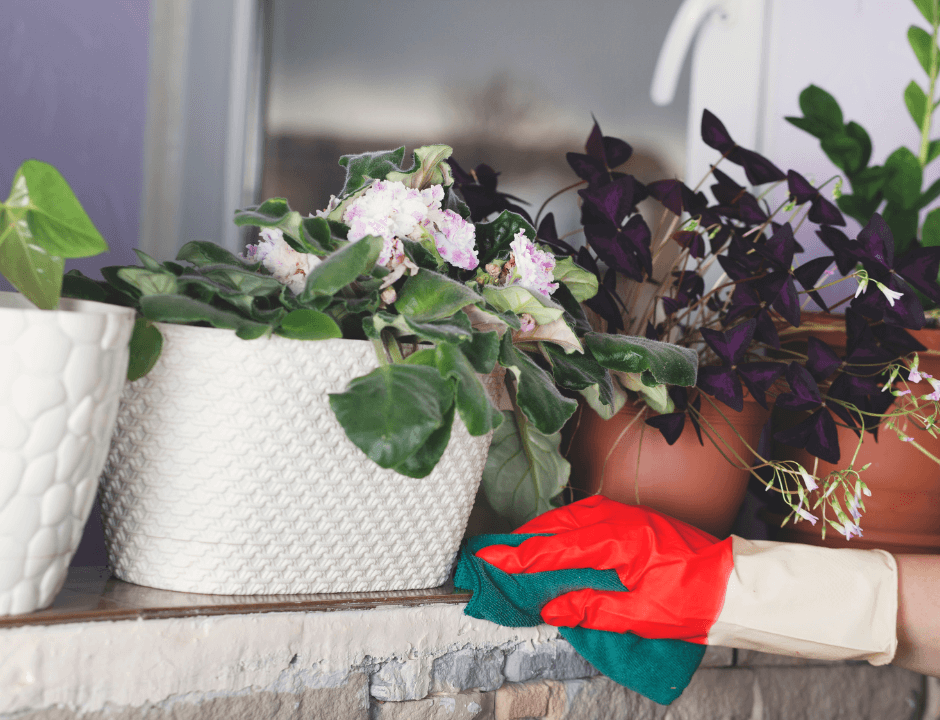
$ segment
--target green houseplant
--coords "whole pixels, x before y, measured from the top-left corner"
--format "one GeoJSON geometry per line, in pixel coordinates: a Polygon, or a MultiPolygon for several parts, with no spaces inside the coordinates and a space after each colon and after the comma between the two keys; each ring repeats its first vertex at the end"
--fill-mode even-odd
{"type": "MultiPolygon", "coordinates": [[[[136,359],[124,406],[128,414],[145,391],[162,393],[169,408],[190,401],[171,396],[176,375],[165,368],[169,339],[183,331],[201,337],[242,338],[214,356],[281,345],[288,356],[334,347],[283,391],[329,397],[329,420],[302,407],[283,433],[304,426],[313,442],[318,423],[338,423],[348,440],[376,466],[375,473],[404,489],[434,480],[437,465],[454,465],[447,453],[457,435],[480,438],[481,465],[466,472],[473,491],[462,494],[468,514],[490,435],[510,513],[522,520],[548,509],[567,481],[568,467],[559,452],[561,428],[577,407],[571,393],[591,393],[600,403],[613,402],[610,370],[629,374],[645,386],[695,383],[695,353],[659,341],[593,332],[578,303],[596,292],[595,278],[568,258],[559,259],[534,244],[535,229],[519,215],[508,210],[489,222],[472,223],[467,208],[453,190],[448,146],[427,146],[415,151],[411,168],[403,168],[404,149],[342,157],[347,183],[326,209],[304,218],[279,198],[236,212],[235,223],[260,227],[260,241],[239,258],[208,242],[185,245],[174,262],[158,262],[139,252],[143,267],[105,268],[101,284],[73,274],[67,280],[69,292],[134,306],[143,319],[133,345],[136,359]],[[374,366],[358,365],[351,377],[321,393],[308,390],[350,343],[363,350],[374,366]],[[494,406],[484,384],[509,391],[505,411],[494,406]],[[156,392],[155,373],[166,379],[156,392]]],[[[106,531],[112,550],[130,536],[155,535],[138,531],[152,515],[146,508],[126,506],[132,492],[121,490],[142,480],[145,465],[169,464],[164,451],[142,449],[135,439],[158,431],[120,420],[116,452],[105,474],[106,531]]],[[[156,551],[141,541],[114,562],[127,579],[183,589],[206,588],[214,592],[282,592],[388,588],[387,580],[314,584],[262,586],[259,581],[231,579],[213,584],[189,584],[183,574],[206,576],[206,569],[181,568],[155,579],[137,573],[144,564],[159,565],[180,554],[169,548],[152,562],[143,556],[156,551]]],[[[453,546],[442,553],[445,574],[467,518],[453,520],[438,509],[422,510],[411,496],[402,513],[446,521],[453,546]]],[[[201,470],[174,464],[189,485],[215,486],[253,468],[198,475],[201,470]]],[[[208,419],[168,444],[216,442],[195,428],[216,425],[208,419]]],[[[139,423],[155,416],[156,400],[139,400],[139,423]]],[[[427,580],[409,580],[405,572],[390,582],[440,583],[440,568],[427,580]]],[[[151,504],[172,504],[154,488],[151,504]]],[[[310,459],[310,475],[328,460],[310,459]]],[[[248,452],[219,450],[218,457],[248,452]]],[[[227,403],[223,393],[209,404],[227,403]]],[[[217,376],[236,372],[227,365],[217,376]]],[[[266,464],[286,463],[273,457],[266,464]]]]}
{"type": "Polygon", "coordinates": [[[59,299],[65,258],[91,256],[108,248],[63,177],[52,165],[29,159],[16,172],[8,199],[0,207],[0,273],[23,294],[0,292],[0,436],[0,525],[4,538],[0,558],[4,570],[0,584],[0,615],[25,613],[49,605],[61,586],[89,515],[115,421],[117,405],[128,360],[128,343],[135,315],[128,309],[100,303],[59,299]]]}

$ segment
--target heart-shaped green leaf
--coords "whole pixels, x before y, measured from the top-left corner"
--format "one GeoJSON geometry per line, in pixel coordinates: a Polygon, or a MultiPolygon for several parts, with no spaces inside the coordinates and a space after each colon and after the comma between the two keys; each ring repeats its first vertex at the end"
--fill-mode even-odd
{"type": "Polygon", "coordinates": [[[60,256],[53,255],[33,241],[33,237],[25,217],[25,211],[3,208],[0,212],[0,273],[32,303],[42,309],[53,309],[57,307],[60,293],[64,268],[64,259],[60,256]]]}

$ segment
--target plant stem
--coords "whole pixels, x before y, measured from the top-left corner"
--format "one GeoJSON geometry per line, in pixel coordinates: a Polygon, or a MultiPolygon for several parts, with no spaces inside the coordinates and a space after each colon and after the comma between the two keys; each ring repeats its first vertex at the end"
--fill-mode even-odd
{"type": "Polygon", "coordinates": [[[940,26],[940,18],[935,17],[932,26],[930,61],[929,82],[924,115],[921,131],[921,142],[918,160],[922,169],[927,163],[929,151],[931,126],[934,109],[934,95],[940,60],[938,58],[937,37],[940,26]]]}

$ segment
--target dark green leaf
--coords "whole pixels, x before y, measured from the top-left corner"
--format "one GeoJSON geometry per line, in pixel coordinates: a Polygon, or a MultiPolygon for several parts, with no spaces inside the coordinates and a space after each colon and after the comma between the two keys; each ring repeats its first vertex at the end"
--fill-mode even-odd
{"type": "Polygon", "coordinates": [[[302,219],[299,213],[295,211],[291,211],[286,200],[282,198],[272,198],[257,206],[252,206],[235,211],[234,223],[238,226],[251,226],[280,229],[284,234],[285,241],[295,250],[302,252],[309,251],[301,242],[303,234],[301,230],[302,219]]]}
{"type": "Polygon", "coordinates": [[[236,336],[243,340],[251,340],[270,335],[272,330],[271,326],[264,324],[243,324],[235,330],[236,336]]]}
{"type": "Polygon", "coordinates": [[[277,334],[285,337],[302,340],[321,340],[333,338],[340,338],[342,334],[338,325],[328,314],[305,308],[291,311],[285,315],[276,331],[277,334]]]}
{"type": "Polygon", "coordinates": [[[438,265],[438,261],[430,251],[420,243],[410,240],[404,239],[402,242],[406,256],[421,268],[437,271],[438,265]]]}
{"type": "Polygon", "coordinates": [[[894,240],[895,257],[900,257],[916,243],[919,220],[919,212],[915,209],[903,208],[889,202],[882,213],[885,221],[891,230],[894,240]]]}
{"type": "Polygon", "coordinates": [[[863,149],[858,140],[848,135],[844,130],[826,136],[821,142],[821,148],[837,167],[850,174],[861,168],[861,161],[863,157],[863,149]]]}
{"type": "Polygon", "coordinates": [[[401,463],[395,466],[394,470],[403,475],[414,478],[422,478],[430,474],[439,461],[446,449],[451,437],[455,411],[453,404],[445,413],[441,426],[436,429],[419,448],[401,463]]]}
{"type": "Polygon", "coordinates": [[[928,213],[923,224],[921,243],[924,247],[935,247],[940,246],[940,207],[928,213]]]}
{"type": "Polygon", "coordinates": [[[640,373],[649,369],[657,382],[670,385],[693,386],[696,381],[698,361],[697,353],[690,349],[667,343],[636,337],[595,333],[589,333],[584,338],[585,344],[599,363],[608,369],[631,373],[640,373]]]}
{"type": "Polygon", "coordinates": [[[338,161],[340,166],[346,167],[347,171],[345,183],[339,197],[345,197],[365,187],[373,179],[384,179],[389,172],[400,171],[405,150],[403,146],[391,151],[372,152],[355,155],[344,155],[338,161]]]}
{"type": "Polygon", "coordinates": [[[350,382],[343,393],[330,394],[330,406],[352,442],[381,467],[391,468],[401,464],[422,446],[438,428],[442,427],[453,402],[454,393],[451,383],[443,379],[435,368],[418,365],[386,365],[350,382]]]}
{"type": "Polygon", "coordinates": [[[831,133],[843,131],[843,115],[838,103],[833,96],[824,90],[814,85],[810,85],[802,91],[799,97],[800,107],[805,117],[814,121],[831,133]]]}
{"type": "Polygon", "coordinates": [[[408,278],[403,287],[395,304],[395,308],[402,314],[418,322],[440,319],[449,317],[466,306],[481,303],[482,299],[474,290],[439,273],[423,269],[415,275],[408,278]]]}
{"type": "Polygon", "coordinates": [[[498,257],[507,256],[510,250],[510,244],[519,230],[524,231],[527,237],[534,241],[536,234],[535,229],[523,218],[518,214],[508,211],[504,211],[490,223],[476,223],[476,238],[480,268],[498,257]]]}
{"type": "Polygon", "coordinates": [[[204,322],[217,328],[237,330],[262,327],[266,332],[269,326],[246,319],[234,312],[223,310],[212,305],[185,296],[173,295],[148,295],[140,298],[140,311],[143,316],[154,321],[185,324],[204,322]]]}
{"type": "Polygon", "coordinates": [[[938,197],[940,197],[940,179],[938,179],[925,191],[921,195],[916,206],[918,210],[926,207],[932,203],[938,197]]]}
{"type": "Polygon", "coordinates": [[[929,143],[928,147],[928,151],[927,158],[925,164],[929,164],[931,162],[939,156],[940,156],[940,140],[934,140],[929,143]]]}
{"type": "Polygon", "coordinates": [[[34,243],[44,249],[49,255],[70,258],[92,256],[108,250],[107,244],[90,219],[65,179],[52,165],[36,160],[27,160],[20,167],[15,175],[10,196],[7,201],[8,207],[25,210],[25,218],[34,243]]]}
{"type": "Polygon", "coordinates": [[[108,302],[112,294],[108,291],[108,286],[85,276],[79,271],[72,269],[63,276],[62,295],[64,297],[102,302],[108,302]]]}
{"type": "Polygon", "coordinates": [[[212,265],[203,267],[199,270],[204,277],[224,287],[242,294],[257,296],[276,296],[282,292],[284,285],[270,275],[258,273],[238,266],[216,266],[212,265]]]}
{"type": "Polygon", "coordinates": [[[840,210],[854,219],[863,225],[867,224],[873,214],[881,203],[882,198],[880,194],[876,195],[874,199],[868,200],[858,195],[845,194],[838,198],[836,202],[840,210]]]}
{"type": "Polygon", "coordinates": [[[472,366],[460,349],[449,343],[440,343],[436,349],[436,363],[441,376],[456,381],[456,403],[462,419],[470,434],[474,436],[484,435],[498,426],[502,421],[502,416],[489,399],[486,389],[472,366]]]}
{"type": "Polygon", "coordinates": [[[929,76],[931,73],[931,50],[932,40],[931,35],[922,28],[913,25],[909,27],[907,35],[909,43],[925,73],[929,76]]]}
{"type": "Polygon", "coordinates": [[[809,134],[821,139],[825,137],[830,133],[830,129],[827,124],[815,119],[793,116],[788,116],[784,119],[793,125],[809,134]]]}
{"type": "Polygon", "coordinates": [[[162,270],[155,272],[140,267],[127,267],[119,270],[118,275],[122,280],[139,290],[142,295],[170,295],[177,292],[177,280],[175,276],[162,270]]]}
{"type": "Polygon", "coordinates": [[[887,176],[884,187],[884,195],[889,204],[893,204],[901,208],[908,209],[916,207],[920,194],[922,179],[922,170],[916,156],[907,147],[901,147],[894,151],[887,159],[884,165],[887,176]]]}
{"type": "Polygon", "coordinates": [[[543,434],[523,418],[521,428],[515,413],[505,412],[503,423],[496,429],[490,447],[481,485],[489,503],[498,514],[511,520],[514,525],[519,525],[552,508],[551,499],[558,495],[567,483],[570,470],[570,464],[560,454],[561,433],[543,434]]]}
{"type": "Polygon", "coordinates": [[[558,391],[552,378],[524,353],[513,346],[511,334],[507,332],[502,339],[500,348],[499,363],[513,373],[517,381],[516,404],[540,432],[548,434],[558,432],[577,407],[576,401],[566,398],[558,391]]]}
{"type": "Polygon", "coordinates": [[[910,115],[918,129],[922,128],[928,103],[926,95],[922,88],[914,81],[912,80],[905,89],[904,96],[905,103],[910,115]]]}
{"type": "Polygon", "coordinates": [[[391,171],[384,178],[390,181],[400,181],[408,187],[421,190],[434,185],[452,185],[453,179],[449,167],[445,161],[453,152],[452,148],[446,145],[432,145],[420,147],[413,152],[413,167],[407,171],[391,171]]]}
{"type": "Polygon", "coordinates": [[[318,296],[331,296],[357,279],[360,275],[367,274],[373,269],[382,249],[384,241],[380,237],[367,236],[355,242],[346,245],[325,258],[309,272],[304,290],[299,297],[300,302],[307,302],[318,296]]]}
{"type": "Polygon", "coordinates": [[[146,375],[156,363],[162,351],[163,337],[158,328],[145,318],[138,318],[135,323],[129,346],[129,362],[127,376],[128,381],[134,381],[146,375]]]}
{"type": "Polygon", "coordinates": [[[552,295],[552,299],[564,308],[566,321],[579,337],[593,330],[580,303],[574,297],[565,285],[560,285],[552,295]]]}
{"type": "Polygon", "coordinates": [[[238,258],[227,250],[213,243],[201,241],[192,241],[185,244],[178,252],[176,260],[190,263],[198,267],[218,264],[223,265],[238,266],[242,264],[238,258]]]}
{"type": "MultiPolygon", "coordinates": [[[[860,201],[873,201],[877,196],[880,205],[881,196],[880,194],[887,176],[885,169],[880,166],[871,166],[863,169],[853,175],[851,180],[853,193],[860,196],[860,201]]],[[[867,223],[867,219],[863,224],[867,223]]]]}
{"type": "Polygon", "coordinates": [[[306,252],[314,254],[321,257],[326,255],[342,246],[342,242],[335,239],[332,235],[330,225],[326,219],[321,217],[303,218],[301,225],[301,239],[306,247],[306,252]]]}
{"type": "Polygon", "coordinates": [[[106,282],[113,288],[134,300],[135,305],[141,294],[137,288],[121,279],[119,275],[120,270],[125,268],[122,266],[105,266],[100,271],[106,282]]]}
{"type": "Polygon", "coordinates": [[[144,252],[138,249],[134,249],[135,253],[145,269],[154,272],[158,272],[162,273],[165,272],[163,265],[144,252]]]}
{"type": "Polygon", "coordinates": [[[596,361],[589,353],[573,353],[567,354],[559,348],[550,344],[543,344],[542,348],[552,366],[552,373],[556,384],[568,389],[576,391],[584,390],[592,386],[597,386],[601,402],[606,405],[610,405],[613,401],[613,386],[609,372],[596,361]]]}
{"type": "Polygon", "coordinates": [[[853,169],[852,182],[853,189],[856,189],[855,185],[856,181],[857,173],[864,171],[870,159],[872,148],[872,142],[866,130],[860,125],[853,121],[851,121],[845,125],[845,132],[851,139],[855,140],[860,151],[860,156],[855,169],[853,169]]]}
{"type": "Polygon", "coordinates": [[[491,373],[499,356],[500,338],[496,331],[474,332],[469,342],[460,344],[460,348],[477,373],[486,374],[491,373]]]}
{"type": "Polygon", "coordinates": [[[0,213],[0,273],[33,304],[42,309],[53,309],[57,307],[60,294],[64,267],[64,258],[53,255],[33,241],[33,236],[24,216],[24,211],[1,208],[0,213]]]}

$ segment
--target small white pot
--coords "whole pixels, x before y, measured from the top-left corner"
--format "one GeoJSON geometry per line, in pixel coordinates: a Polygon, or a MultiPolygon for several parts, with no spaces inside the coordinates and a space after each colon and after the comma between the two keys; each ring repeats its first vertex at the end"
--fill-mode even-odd
{"type": "Polygon", "coordinates": [[[93,302],[63,299],[58,310],[38,310],[19,294],[4,292],[0,294],[0,615],[19,614],[47,607],[61,587],[91,509],[114,426],[120,394],[127,371],[129,341],[135,317],[133,309],[93,302]]]}
{"type": "Polygon", "coordinates": [[[111,568],[118,577],[139,584],[180,591],[222,594],[264,594],[346,592],[424,588],[443,584],[450,572],[481,477],[490,437],[472,437],[458,419],[443,459],[428,477],[416,480],[378,467],[349,441],[328,404],[327,393],[343,391],[349,381],[378,366],[372,343],[347,340],[301,341],[275,337],[241,341],[232,331],[157,323],[164,338],[163,353],[150,374],[125,388],[111,452],[103,476],[102,507],[111,568]]]}

